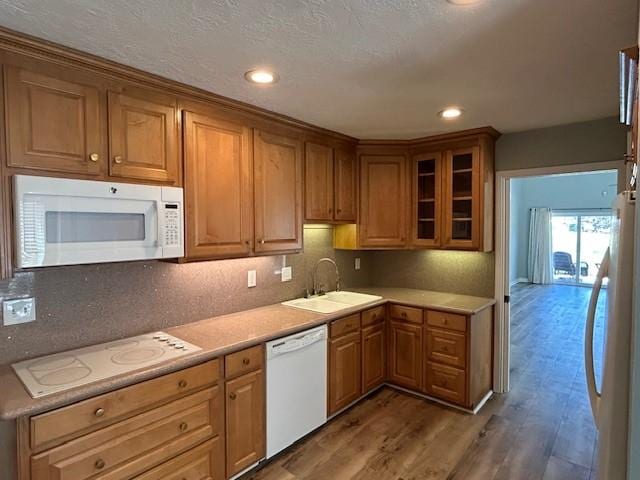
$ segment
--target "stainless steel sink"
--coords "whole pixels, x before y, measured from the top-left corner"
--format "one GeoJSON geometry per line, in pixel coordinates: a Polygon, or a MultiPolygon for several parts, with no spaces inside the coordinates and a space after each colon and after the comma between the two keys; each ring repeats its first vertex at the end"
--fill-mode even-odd
{"type": "Polygon", "coordinates": [[[345,291],[338,291],[334,292],[330,292],[324,295],[320,295],[307,298],[300,298],[281,303],[287,306],[312,311],[319,313],[332,313],[355,306],[361,305],[381,299],[382,297],[378,296],[345,291]]]}

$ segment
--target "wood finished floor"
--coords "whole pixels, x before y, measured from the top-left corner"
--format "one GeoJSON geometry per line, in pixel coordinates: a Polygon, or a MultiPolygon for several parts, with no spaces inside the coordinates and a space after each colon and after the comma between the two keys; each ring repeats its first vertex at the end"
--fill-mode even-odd
{"type": "MultiPolygon", "coordinates": [[[[401,480],[449,479],[454,480],[594,480],[594,452],[596,437],[585,386],[583,360],[584,321],[590,290],[585,287],[516,285],[512,290],[512,391],[505,395],[495,395],[476,416],[468,415],[389,388],[378,391],[248,477],[252,480],[342,479],[401,480]]],[[[602,311],[600,307],[596,337],[601,341],[603,328],[602,311]]]]}

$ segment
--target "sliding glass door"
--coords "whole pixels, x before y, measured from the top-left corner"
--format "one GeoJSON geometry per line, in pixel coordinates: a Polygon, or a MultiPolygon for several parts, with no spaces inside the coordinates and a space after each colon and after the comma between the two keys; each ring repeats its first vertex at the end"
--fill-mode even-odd
{"type": "Polygon", "coordinates": [[[559,211],[554,211],[552,218],[552,240],[554,279],[554,283],[592,285],[605,252],[609,244],[612,217],[608,210],[598,211],[571,212],[559,211]]]}

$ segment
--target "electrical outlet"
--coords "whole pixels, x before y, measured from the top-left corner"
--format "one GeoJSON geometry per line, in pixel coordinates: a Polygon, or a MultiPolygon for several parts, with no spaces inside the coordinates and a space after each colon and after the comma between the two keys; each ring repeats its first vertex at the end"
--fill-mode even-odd
{"type": "Polygon", "coordinates": [[[26,323],[34,321],[36,317],[35,304],[35,299],[31,297],[32,298],[25,298],[3,301],[3,323],[5,326],[26,323]]]}
{"type": "Polygon", "coordinates": [[[285,266],[287,267],[282,267],[281,272],[281,280],[282,282],[291,281],[292,279],[292,267],[290,266],[285,266]]]}
{"type": "Polygon", "coordinates": [[[361,259],[358,257],[356,257],[354,262],[354,266],[355,270],[360,270],[361,266],[361,259]]]}
{"type": "Polygon", "coordinates": [[[257,283],[257,275],[256,270],[250,270],[248,271],[247,282],[247,286],[250,288],[256,287],[257,283]]]}

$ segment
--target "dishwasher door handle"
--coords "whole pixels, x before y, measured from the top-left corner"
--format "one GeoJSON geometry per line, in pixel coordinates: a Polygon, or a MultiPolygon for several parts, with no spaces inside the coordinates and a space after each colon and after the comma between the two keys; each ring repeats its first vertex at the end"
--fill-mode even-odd
{"type": "Polygon", "coordinates": [[[300,337],[287,340],[280,343],[273,344],[270,348],[273,355],[279,355],[293,352],[307,347],[317,342],[325,339],[325,331],[317,331],[300,337]]]}

